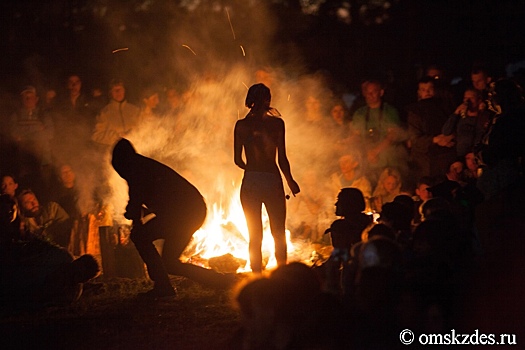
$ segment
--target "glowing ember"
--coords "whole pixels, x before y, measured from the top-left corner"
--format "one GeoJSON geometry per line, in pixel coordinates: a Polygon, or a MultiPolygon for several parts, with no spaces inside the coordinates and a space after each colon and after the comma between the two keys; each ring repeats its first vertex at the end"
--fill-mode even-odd
{"type": "Polygon", "coordinates": [[[183,44],[182,47],[184,47],[191,51],[196,57],[196,53],[187,45],[183,44]]]}

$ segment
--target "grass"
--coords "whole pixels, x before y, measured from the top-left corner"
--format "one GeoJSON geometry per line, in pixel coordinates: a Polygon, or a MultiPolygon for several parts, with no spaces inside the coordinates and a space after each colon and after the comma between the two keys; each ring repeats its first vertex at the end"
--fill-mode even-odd
{"type": "Polygon", "coordinates": [[[134,279],[116,278],[109,280],[96,280],[85,285],[85,290],[79,300],[70,305],[62,307],[50,307],[37,310],[27,310],[0,317],[0,333],[3,349],[166,349],[214,349],[227,342],[239,325],[238,313],[232,305],[230,292],[207,289],[183,277],[172,277],[172,283],[179,291],[176,299],[152,301],[136,298],[137,294],[152,287],[147,279],[134,279]]]}

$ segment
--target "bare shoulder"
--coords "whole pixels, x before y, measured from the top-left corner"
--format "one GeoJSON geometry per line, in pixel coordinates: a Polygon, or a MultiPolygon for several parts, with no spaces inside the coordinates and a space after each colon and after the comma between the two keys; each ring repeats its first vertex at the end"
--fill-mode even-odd
{"type": "Polygon", "coordinates": [[[267,122],[268,123],[277,127],[284,127],[284,122],[282,118],[278,116],[275,116],[267,115],[265,119],[267,122]]]}

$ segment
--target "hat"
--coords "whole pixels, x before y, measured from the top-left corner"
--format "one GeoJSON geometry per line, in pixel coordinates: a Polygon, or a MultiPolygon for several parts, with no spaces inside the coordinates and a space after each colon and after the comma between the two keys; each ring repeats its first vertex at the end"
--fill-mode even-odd
{"type": "Polygon", "coordinates": [[[25,86],[22,90],[20,94],[22,95],[26,93],[32,93],[36,94],[36,88],[34,86],[28,85],[29,86],[25,86]]]}

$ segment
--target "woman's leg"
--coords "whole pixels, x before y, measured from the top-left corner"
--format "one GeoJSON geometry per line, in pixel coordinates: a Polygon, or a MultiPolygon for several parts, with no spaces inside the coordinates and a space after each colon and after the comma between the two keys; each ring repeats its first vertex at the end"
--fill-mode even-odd
{"type": "Polygon", "coordinates": [[[256,184],[250,184],[243,181],[240,195],[249,233],[249,245],[250,263],[252,271],[258,273],[262,272],[262,242],[263,236],[261,212],[262,208],[262,201],[258,198],[256,184]]]}
{"type": "Polygon", "coordinates": [[[275,191],[268,193],[264,203],[269,216],[271,232],[274,239],[275,247],[275,256],[278,266],[286,265],[287,261],[287,246],[285,230],[286,214],[286,205],[283,188],[281,181],[280,186],[276,186],[275,191]]]}

